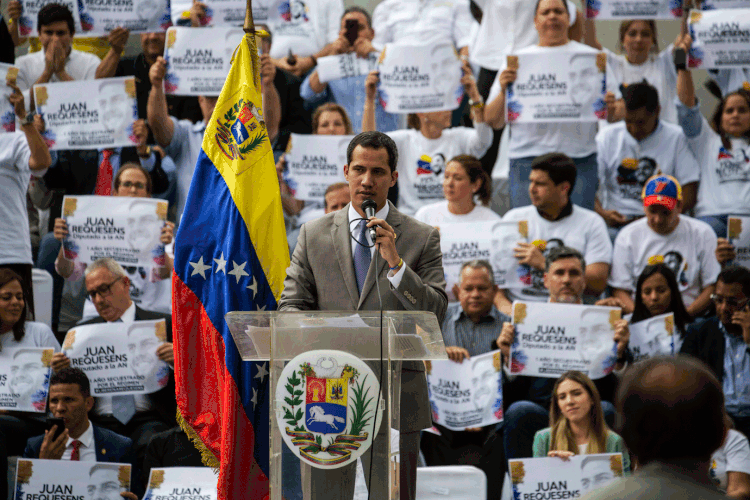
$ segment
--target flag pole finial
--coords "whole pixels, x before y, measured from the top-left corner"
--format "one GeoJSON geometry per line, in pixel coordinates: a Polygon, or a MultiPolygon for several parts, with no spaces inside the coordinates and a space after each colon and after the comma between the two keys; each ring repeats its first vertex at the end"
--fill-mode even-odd
{"type": "Polygon", "coordinates": [[[252,0],[247,0],[246,4],[246,8],[245,19],[243,29],[245,33],[249,34],[253,34],[255,30],[254,22],[252,14],[252,0]]]}

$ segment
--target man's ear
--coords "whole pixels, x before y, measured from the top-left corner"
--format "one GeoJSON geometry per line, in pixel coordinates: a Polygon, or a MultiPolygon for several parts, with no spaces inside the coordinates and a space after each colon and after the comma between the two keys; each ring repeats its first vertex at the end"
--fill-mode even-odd
{"type": "Polygon", "coordinates": [[[95,401],[94,397],[90,396],[89,396],[85,398],[85,404],[87,413],[91,411],[94,405],[95,401]]]}

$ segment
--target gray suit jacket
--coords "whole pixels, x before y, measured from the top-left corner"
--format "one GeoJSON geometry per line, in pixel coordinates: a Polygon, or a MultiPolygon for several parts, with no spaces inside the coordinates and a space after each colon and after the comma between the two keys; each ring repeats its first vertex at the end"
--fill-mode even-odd
{"type": "MultiPolygon", "coordinates": [[[[376,275],[382,294],[383,310],[433,311],[441,325],[447,306],[447,299],[438,230],[400,213],[389,201],[390,207],[386,220],[396,233],[396,249],[407,267],[397,290],[386,277],[389,270],[386,261],[378,256],[378,270],[373,259],[360,297],[356,284],[348,219],[348,207],[303,225],[288,270],[278,310],[379,310],[380,305],[375,284],[376,275]]],[[[401,432],[417,431],[432,425],[423,362],[409,362],[402,365],[401,432]]]]}

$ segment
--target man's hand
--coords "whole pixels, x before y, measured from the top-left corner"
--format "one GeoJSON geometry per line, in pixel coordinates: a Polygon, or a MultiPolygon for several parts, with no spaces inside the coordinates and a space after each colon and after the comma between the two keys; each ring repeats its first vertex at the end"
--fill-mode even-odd
{"type": "Polygon", "coordinates": [[[621,319],[614,323],[615,329],[613,339],[617,346],[617,358],[620,359],[624,357],[628,346],[630,335],[628,324],[627,320],[621,319]]]}
{"type": "Polygon", "coordinates": [[[61,353],[56,353],[52,355],[51,366],[53,372],[57,372],[65,368],[70,367],[70,361],[65,354],[61,353]]]}
{"type": "Polygon", "coordinates": [[[332,42],[331,41],[330,47],[335,54],[344,54],[352,51],[353,49],[349,42],[343,34],[344,30],[343,29],[338,38],[332,42]]]}
{"type": "Polygon", "coordinates": [[[596,301],[594,305],[598,306],[617,307],[621,308],[621,309],[625,307],[623,303],[618,298],[612,297],[608,297],[603,299],[596,301]]]}
{"type": "Polygon", "coordinates": [[[472,101],[481,101],[482,97],[478,90],[477,85],[470,66],[467,60],[463,62],[462,70],[463,74],[461,80],[461,84],[463,85],[465,93],[467,94],[472,101]]]}
{"type": "Polygon", "coordinates": [[[45,435],[42,442],[39,457],[41,459],[57,460],[61,459],[65,451],[69,434],[68,429],[64,429],[60,435],[55,439],[53,441],[53,437],[57,429],[57,425],[53,425],[51,429],[45,431],[45,435]]]}
{"type": "Polygon", "coordinates": [[[23,9],[21,2],[17,0],[11,0],[8,4],[7,12],[8,18],[14,22],[16,22],[20,19],[23,9]]]}
{"type": "Polygon", "coordinates": [[[160,238],[160,242],[164,245],[168,245],[172,242],[174,235],[174,230],[175,224],[170,221],[166,221],[164,225],[161,230],[160,238]]]}
{"type": "MultiPolygon", "coordinates": [[[[66,221],[62,218],[56,218],[53,231],[53,235],[55,239],[62,242],[68,234],[68,229],[66,221]]],[[[53,358],[54,361],[54,355],[53,358]]]]}
{"type": "Polygon", "coordinates": [[[750,344],[750,305],[746,305],[742,310],[739,310],[733,313],[732,318],[732,323],[741,327],[742,331],[743,338],[746,344],[750,344]]]}
{"type": "Polygon", "coordinates": [[[276,75],[276,67],[273,62],[270,56],[264,54],[260,56],[261,68],[262,88],[265,89],[270,85],[274,85],[274,79],[276,75]]]}
{"type": "Polygon", "coordinates": [[[15,83],[11,83],[6,84],[13,89],[13,93],[8,97],[9,101],[12,105],[15,113],[18,118],[22,120],[26,118],[26,112],[23,93],[22,93],[15,83]]]}
{"type": "Polygon", "coordinates": [[[53,40],[48,45],[45,54],[45,66],[44,73],[50,76],[63,72],[65,68],[65,60],[67,55],[61,41],[53,40]]]}
{"type": "Polygon", "coordinates": [[[40,134],[43,133],[46,127],[44,120],[40,114],[36,114],[35,116],[34,114],[34,126],[40,134]]]}
{"type": "Polygon", "coordinates": [[[377,89],[379,82],[379,71],[371,71],[366,78],[365,85],[366,101],[370,102],[375,100],[377,93],[377,89]]]}
{"type": "Polygon", "coordinates": [[[167,342],[162,344],[157,348],[156,353],[159,359],[167,363],[174,368],[174,352],[172,343],[167,342]]]}
{"type": "Polygon", "coordinates": [[[365,38],[359,37],[355,42],[353,48],[358,58],[367,58],[371,52],[376,51],[371,42],[371,41],[365,38]]]}
{"type": "Polygon", "coordinates": [[[509,84],[514,82],[517,77],[517,73],[516,69],[507,68],[502,71],[499,77],[500,87],[501,85],[501,91],[505,92],[509,84]]]}
{"type": "Polygon", "coordinates": [[[205,20],[207,7],[205,3],[198,1],[194,1],[191,7],[190,11],[190,15],[191,27],[201,27],[206,24],[205,20]]]}
{"type": "Polygon", "coordinates": [[[718,238],[717,242],[717,246],[715,252],[715,256],[720,265],[723,265],[727,262],[732,260],[736,258],[735,247],[725,238],[718,238]]]}
{"type": "Polygon", "coordinates": [[[457,363],[462,363],[464,359],[470,359],[469,352],[465,349],[460,347],[454,346],[449,346],[451,347],[446,346],[446,352],[450,360],[457,363]]]}
{"type": "Polygon", "coordinates": [[[627,220],[627,218],[616,210],[603,210],[599,214],[604,218],[607,225],[611,227],[619,227],[623,225],[627,220]]]}
{"type": "Polygon", "coordinates": [[[514,255],[520,264],[524,264],[539,270],[545,270],[545,260],[544,256],[537,246],[532,243],[518,242],[516,247],[514,249],[514,255]]]}
{"type": "Polygon", "coordinates": [[[148,135],[148,128],[144,119],[138,119],[133,122],[133,135],[136,137],[137,143],[136,149],[139,156],[143,157],[146,153],[148,149],[147,143],[148,135]]]}
{"type": "MultiPolygon", "coordinates": [[[[376,226],[376,238],[375,242],[380,252],[381,257],[387,262],[389,268],[393,268],[399,265],[401,259],[395,247],[396,234],[392,227],[384,220],[371,217],[367,225],[368,228],[376,226]]],[[[399,269],[394,270],[396,273],[399,269]]]]}
{"type": "Polygon", "coordinates": [[[139,500],[136,494],[135,494],[131,492],[122,492],[121,491],[120,496],[128,500],[139,500]]]}
{"type": "Polygon", "coordinates": [[[107,39],[110,46],[118,55],[122,54],[129,37],[129,29],[122,27],[117,27],[109,32],[107,39]]]}
{"type": "Polygon", "coordinates": [[[161,87],[167,71],[166,62],[162,56],[158,56],[156,60],[149,70],[149,78],[151,82],[152,86],[157,86],[161,87]]]}
{"type": "Polygon", "coordinates": [[[514,340],[515,336],[515,328],[512,323],[504,322],[502,328],[501,332],[496,342],[505,359],[506,366],[509,362],[510,356],[510,348],[514,340]]]}

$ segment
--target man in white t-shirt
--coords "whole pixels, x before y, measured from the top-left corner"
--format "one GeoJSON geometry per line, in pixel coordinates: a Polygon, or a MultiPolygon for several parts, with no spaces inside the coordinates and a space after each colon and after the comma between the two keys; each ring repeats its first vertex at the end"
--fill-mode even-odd
{"type": "Polygon", "coordinates": [[[625,107],[625,119],[601,130],[597,135],[597,155],[600,190],[596,200],[596,212],[603,217],[608,226],[611,238],[615,238],[621,227],[644,215],[641,195],[646,182],[652,176],[659,173],[674,176],[683,187],[682,211],[691,210],[695,204],[697,187],[700,174],[700,168],[688,146],[687,140],[680,126],[661,121],[659,99],[657,89],[645,81],[627,86],[623,92],[625,107]]]}
{"type": "Polygon", "coordinates": [[[588,293],[598,295],[604,290],[612,259],[612,246],[603,219],[594,212],[571,203],[570,194],[576,182],[576,166],[570,158],[560,153],[552,153],[535,158],[531,165],[529,193],[533,205],[513,209],[504,216],[503,221],[528,221],[528,242],[519,242],[515,250],[515,256],[524,269],[525,275],[521,278],[530,286],[522,289],[507,289],[497,296],[496,304],[501,311],[510,315],[512,300],[537,301],[548,301],[549,293],[543,282],[546,256],[551,249],[564,246],[573,248],[582,253],[586,262],[585,279],[588,293]]]}
{"type": "Polygon", "coordinates": [[[651,178],[645,186],[643,201],[646,217],[629,224],[621,230],[615,241],[612,272],[608,284],[614,288],[613,296],[622,302],[624,313],[632,313],[634,305],[632,296],[639,276],[647,265],[663,262],[673,270],[688,313],[694,317],[704,312],[709,305],[715,282],[721,268],[714,255],[717,244],[715,233],[708,224],[681,214],[682,196],[680,184],[673,176],[660,175],[651,178]]]}

